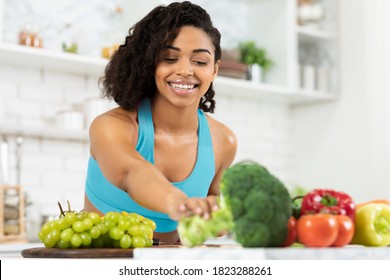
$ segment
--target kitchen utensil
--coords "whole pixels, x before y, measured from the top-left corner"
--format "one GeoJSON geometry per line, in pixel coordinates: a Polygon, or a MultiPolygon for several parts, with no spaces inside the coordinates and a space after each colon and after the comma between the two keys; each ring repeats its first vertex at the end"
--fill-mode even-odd
{"type": "Polygon", "coordinates": [[[19,136],[16,139],[16,173],[17,171],[16,178],[16,184],[19,186],[21,183],[21,147],[23,143],[23,137],[19,136]]]}
{"type": "Polygon", "coordinates": [[[8,185],[9,183],[9,156],[8,143],[6,138],[4,137],[3,136],[0,148],[1,163],[2,179],[2,184],[4,185],[8,185]]]}

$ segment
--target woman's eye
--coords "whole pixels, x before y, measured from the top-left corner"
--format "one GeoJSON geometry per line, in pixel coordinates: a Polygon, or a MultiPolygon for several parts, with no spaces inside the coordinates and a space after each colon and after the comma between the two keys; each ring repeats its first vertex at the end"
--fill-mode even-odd
{"type": "Polygon", "coordinates": [[[195,61],[195,63],[201,66],[207,65],[207,62],[203,61],[195,61]]]}
{"type": "Polygon", "coordinates": [[[165,61],[169,63],[171,63],[177,61],[177,59],[175,58],[169,58],[165,57],[164,60],[165,61]]]}

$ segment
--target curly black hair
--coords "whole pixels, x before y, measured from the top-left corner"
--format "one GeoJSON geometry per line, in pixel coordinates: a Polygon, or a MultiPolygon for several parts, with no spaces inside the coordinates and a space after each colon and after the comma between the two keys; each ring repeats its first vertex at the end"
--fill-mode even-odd
{"type": "MultiPolygon", "coordinates": [[[[141,20],[131,27],[125,41],[112,56],[105,69],[105,75],[99,79],[99,85],[102,90],[103,97],[107,97],[114,100],[117,104],[126,110],[130,110],[135,109],[143,98],[147,97],[151,98],[155,93],[157,88],[155,83],[154,76],[155,70],[162,50],[166,45],[171,43],[177,36],[181,27],[186,26],[193,26],[201,29],[210,36],[215,50],[214,58],[215,62],[221,59],[221,51],[220,42],[221,34],[213,25],[209,15],[203,8],[190,2],[186,1],[184,2],[175,2],[168,5],[160,5],[155,8],[141,20]]],[[[213,113],[215,108],[213,84],[211,83],[210,87],[201,100],[199,106],[203,111],[213,113]]]]}

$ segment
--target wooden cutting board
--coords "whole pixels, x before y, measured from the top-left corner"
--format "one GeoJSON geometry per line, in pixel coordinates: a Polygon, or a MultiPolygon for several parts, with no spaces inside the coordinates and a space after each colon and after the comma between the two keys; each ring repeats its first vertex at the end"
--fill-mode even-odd
{"type": "MultiPolygon", "coordinates": [[[[20,254],[25,258],[133,258],[133,252],[135,250],[131,248],[127,249],[109,248],[95,248],[63,249],[53,248],[38,247],[25,249],[20,254]]],[[[149,248],[180,248],[185,246],[174,244],[162,244],[158,245],[154,245],[149,248]]],[[[210,245],[210,247],[221,247],[218,245],[210,245]]]]}
{"type": "MultiPolygon", "coordinates": [[[[24,249],[20,254],[25,258],[133,258],[133,253],[135,249],[131,248],[127,249],[109,248],[99,248],[67,249],[49,248],[41,247],[32,248],[24,249]]],[[[182,245],[176,244],[158,244],[148,248],[188,248],[182,245]]],[[[217,245],[209,244],[207,245],[202,245],[202,247],[216,248],[227,247],[223,245],[217,245]]]]}

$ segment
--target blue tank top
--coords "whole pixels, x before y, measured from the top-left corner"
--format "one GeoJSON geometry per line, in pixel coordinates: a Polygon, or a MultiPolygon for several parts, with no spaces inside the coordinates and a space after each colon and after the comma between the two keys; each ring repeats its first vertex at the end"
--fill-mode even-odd
{"type": "MultiPolygon", "coordinates": [[[[169,232],[177,229],[177,222],[169,218],[167,214],[150,210],[141,206],[132,199],[127,193],[111,184],[103,175],[97,162],[91,155],[88,164],[86,183],[86,194],[88,198],[95,207],[104,214],[110,211],[115,211],[119,212],[123,211],[130,212],[134,212],[155,221],[157,226],[156,232],[169,232]]],[[[214,155],[209,127],[204,112],[198,108],[198,142],[197,159],[194,167],[191,173],[185,180],[178,182],[170,182],[176,187],[185,192],[188,197],[206,197],[211,183],[215,174],[215,164],[214,155]]],[[[138,142],[135,149],[150,163],[154,164],[154,128],[150,103],[149,99],[143,99],[138,110],[138,142]]]]}

